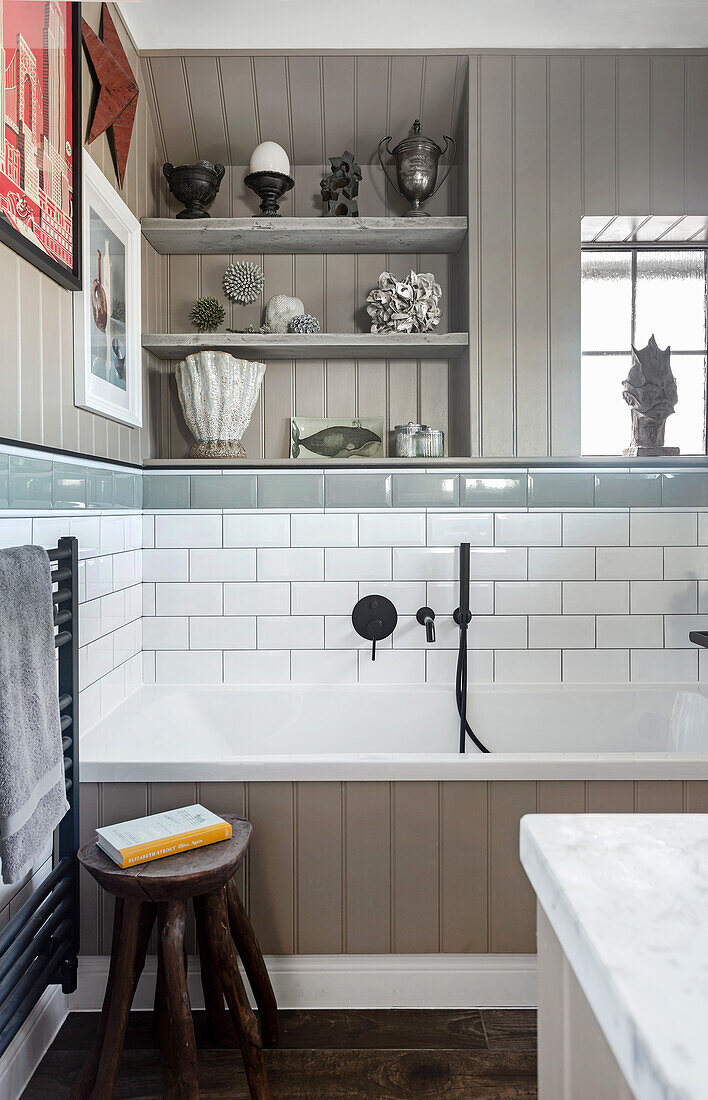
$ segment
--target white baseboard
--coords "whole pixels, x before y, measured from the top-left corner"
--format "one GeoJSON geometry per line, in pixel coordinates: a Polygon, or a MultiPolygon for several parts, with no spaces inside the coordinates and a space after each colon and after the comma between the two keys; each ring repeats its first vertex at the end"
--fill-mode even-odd
{"type": "Polygon", "coordinates": [[[18,1100],[66,1018],[68,998],[62,993],[60,985],[53,985],[47,988],[0,1060],[0,1100],[18,1100]]]}
{"type": "MultiPolygon", "coordinates": [[[[423,955],[339,955],[266,956],[265,960],[279,1005],[283,1009],[350,1008],[356,1009],[393,1008],[505,1008],[536,1007],[536,955],[461,955],[445,954],[423,955]]],[[[70,1011],[94,1011],[101,1008],[109,960],[104,956],[82,956],[79,960],[78,990],[69,999],[70,1011]]],[[[133,1007],[138,1011],[152,1008],[155,985],[156,959],[150,955],[139,984],[133,1007]]],[[[190,956],[188,972],[189,993],[194,1008],[204,1007],[197,958],[190,956]]]]}

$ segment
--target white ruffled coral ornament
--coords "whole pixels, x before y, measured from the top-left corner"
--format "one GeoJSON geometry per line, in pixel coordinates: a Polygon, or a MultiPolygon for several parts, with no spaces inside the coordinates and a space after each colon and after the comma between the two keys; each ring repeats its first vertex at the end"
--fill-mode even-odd
{"type": "Polygon", "coordinates": [[[383,272],[379,277],[378,286],[367,295],[367,312],[372,320],[371,333],[420,333],[432,331],[440,322],[441,312],[439,305],[442,290],[432,273],[417,273],[412,270],[407,278],[399,280],[390,272],[383,272]]]}

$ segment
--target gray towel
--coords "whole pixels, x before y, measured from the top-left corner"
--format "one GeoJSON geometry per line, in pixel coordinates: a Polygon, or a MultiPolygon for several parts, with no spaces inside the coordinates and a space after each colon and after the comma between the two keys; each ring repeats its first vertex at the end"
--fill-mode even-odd
{"type": "Polygon", "coordinates": [[[49,559],[45,550],[35,545],[0,550],[0,855],[3,882],[15,883],[27,872],[51,840],[53,831],[68,809],[65,790],[54,637],[52,590],[49,559]]]}

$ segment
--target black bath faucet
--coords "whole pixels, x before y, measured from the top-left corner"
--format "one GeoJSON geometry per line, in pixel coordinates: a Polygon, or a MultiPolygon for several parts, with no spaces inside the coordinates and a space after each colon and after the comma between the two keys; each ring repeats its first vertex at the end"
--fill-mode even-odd
{"type": "Polygon", "coordinates": [[[429,607],[422,607],[418,609],[416,616],[417,622],[425,627],[426,633],[426,642],[430,644],[435,642],[436,638],[434,620],[435,622],[435,612],[429,607]]]}

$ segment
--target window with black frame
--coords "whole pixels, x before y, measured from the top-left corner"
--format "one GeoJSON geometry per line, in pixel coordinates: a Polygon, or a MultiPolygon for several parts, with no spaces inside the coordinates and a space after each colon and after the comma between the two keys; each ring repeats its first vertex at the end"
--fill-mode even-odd
{"type": "Polygon", "coordinates": [[[630,368],[632,347],[643,348],[653,333],[660,348],[671,346],[671,364],[678,390],[678,404],[666,423],[665,445],[679,447],[681,454],[706,454],[707,249],[632,247],[615,247],[582,249],[581,318],[581,450],[583,455],[620,455],[629,442],[631,433],[630,410],[622,398],[622,384],[630,368]]]}

